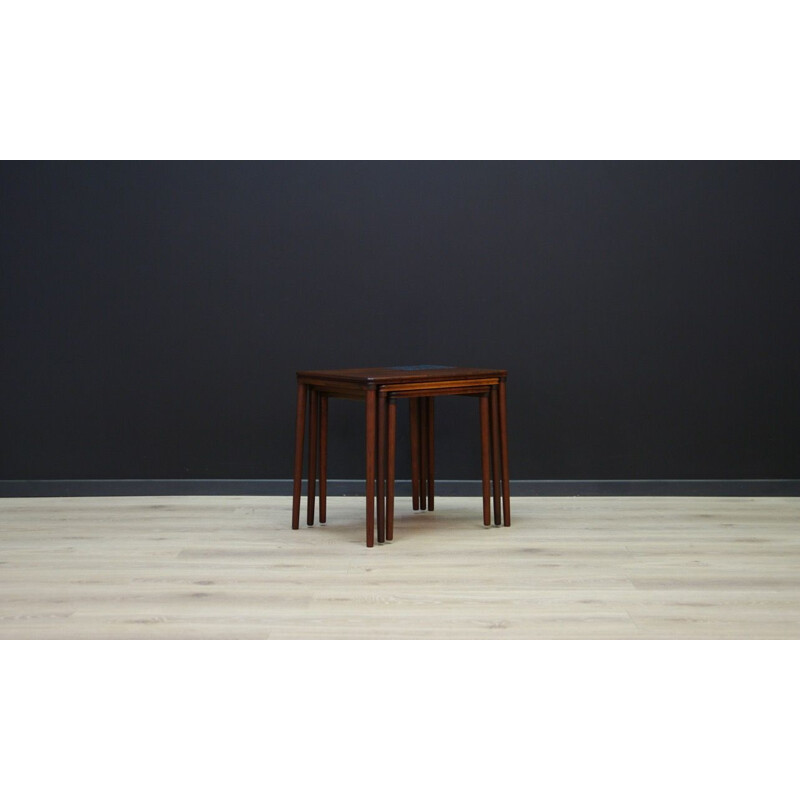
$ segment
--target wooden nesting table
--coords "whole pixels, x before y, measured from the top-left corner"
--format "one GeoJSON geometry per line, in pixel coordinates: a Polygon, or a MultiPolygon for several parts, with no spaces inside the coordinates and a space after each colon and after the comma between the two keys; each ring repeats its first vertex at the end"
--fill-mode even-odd
{"type": "Polygon", "coordinates": [[[495,524],[510,525],[506,399],[507,370],[500,370],[427,365],[404,367],[368,368],[297,372],[297,396],[292,528],[298,530],[302,484],[304,440],[307,414],[309,431],[308,464],[308,524],[313,525],[317,475],[320,483],[320,523],[326,522],[327,476],[327,422],[329,397],[365,401],[366,509],[366,545],[372,548],[375,538],[377,497],[377,542],[393,539],[396,408],[396,400],[409,398],[411,418],[412,488],[415,507],[434,509],[434,464],[433,403],[436,396],[476,396],[479,401],[484,525],[491,525],[490,502],[490,481],[493,487],[495,524]]]}

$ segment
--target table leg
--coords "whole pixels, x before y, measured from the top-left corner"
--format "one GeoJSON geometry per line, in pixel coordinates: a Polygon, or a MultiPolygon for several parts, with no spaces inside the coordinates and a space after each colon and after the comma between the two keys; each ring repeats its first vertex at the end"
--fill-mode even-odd
{"type": "Polygon", "coordinates": [[[434,496],[435,492],[434,487],[435,451],[434,440],[434,398],[430,397],[425,400],[427,407],[426,415],[427,429],[427,453],[428,457],[427,474],[428,510],[433,512],[434,508],[434,496]]]}
{"type": "Polygon", "coordinates": [[[387,487],[386,510],[386,541],[393,541],[393,521],[394,513],[396,442],[396,401],[393,397],[388,400],[387,440],[387,487]]]}
{"type": "Polygon", "coordinates": [[[375,499],[375,465],[376,443],[376,409],[377,401],[376,392],[374,388],[367,391],[366,398],[366,534],[366,547],[374,547],[375,499]]]}
{"type": "Polygon", "coordinates": [[[411,464],[412,500],[412,507],[414,511],[419,510],[420,484],[419,453],[419,403],[417,398],[409,398],[411,464]]]}
{"type": "Polygon", "coordinates": [[[428,478],[428,409],[426,399],[421,397],[418,401],[419,405],[420,431],[420,445],[419,449],[420,459],[420,510],[427,510],[428,478]]]}
{"type": "Polygon", "coordinates": [[[315,389],[309,389],[309,450],[307,512],[307,526],[314,526],[316,486],[318,441],[319,437],[318,422],[319,394],[315,389]]]}
{"type": "Polygon", "coordinates": [[[483,516],[483,522],[486,527],[491,526],[490,499],[490,446],[489,423],[489,399],[488,395],[483,395],[479,397],[480,409],[481,458],[482,478],[483,516]]]}
{"type": "Polygon", "coordinates": [[[501,462],[503,493],[503,523],[506,527],[510,526],[510,502],[509,479],[508,454],[507,427],[506,390],[506,380],[501,380],[499,387],[499,409],[501,462]]]}
{"type": "Polygon", "coordinates": [[[491,426],[492,454],[492,477],[494,500],[494,524],[498,526],[501,525],[501,513],[500,446],[498,402],[498,390],[496,386],[493,386],[490,393],[491,426]]]}
{"type": "Polygon", "coordinates": [[[320,431],[319,462],[319,520],[320,524],[326,523],[327,498],[327,447],[328,425],[328,396],[323,393],[320,397],[320,418],[319,425],[320,431]]]}
{"type": "Polygon", "coordinates": [[[385,484],[386,462],[386,395],[380,392],[376,394],[378,400],[377,463],[377,540],[379,544],[385,542],[385,484]]]}
{"type": "Polygon", "coordinates": [[[292,529],[299,530],[299,521],[301,498],[303,455],[307,386],[302,383],[298,383],[296,410],[295,449],[293,484],[292,529]]]}

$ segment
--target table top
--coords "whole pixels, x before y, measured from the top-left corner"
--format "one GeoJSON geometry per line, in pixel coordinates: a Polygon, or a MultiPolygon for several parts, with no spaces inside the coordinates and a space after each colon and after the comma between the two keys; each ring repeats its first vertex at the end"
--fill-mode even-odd
{"type": "Polygon", "coordinates": [[[360,385],[414,383],[421,381],[474,379],[493,378],[506,379],[507,371],[503,369],[491,369],[423,364],[421,365],[327,370],[305,370],[296,372],[298,379],[307,381],[324,380],[351,383],[360,385]]]}

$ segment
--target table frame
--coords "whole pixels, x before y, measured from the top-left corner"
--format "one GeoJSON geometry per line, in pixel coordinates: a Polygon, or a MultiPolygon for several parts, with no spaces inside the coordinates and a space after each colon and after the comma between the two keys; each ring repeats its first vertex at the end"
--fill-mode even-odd
{"type": "Polygon", "coordinates": [[[490,525],[489,482],[493,484],[495,524],[510,525],[506,396],[506,371],[447,368],[384,368],[373,370],[340,370],[297,373],[297,394],[293,488],[292,529],[299,529],[306,415],[309,423],[307,524],[314,524],[317,469],[320,481],[320,523],[326,522],[327,502],[327,434],[329,397],[365,401],[366,546],[374,547],[376,527],[378,543],[393,540],[395,462],[396,458],[396,402],[406,397],[411,403],[412,449],[412,493],[414,505],[433,510],[434,494],[433,401],[437,396],[477,396],[480,404],[482,481],[484,524],[490,525]],[[421,465],[421,475],[413,475],[417,464],[421,465]],[[419,443],[422,453],[414,453],[415,442],[419,443]]]}

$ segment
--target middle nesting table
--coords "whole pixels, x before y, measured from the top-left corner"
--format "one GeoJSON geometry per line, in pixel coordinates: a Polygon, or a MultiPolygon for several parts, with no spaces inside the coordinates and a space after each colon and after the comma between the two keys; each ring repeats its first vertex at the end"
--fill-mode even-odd
{"type": "Polygon", "coordinates": [[[374,545],[376,524],[375,503],[377,494],[377,538],[380,543],[393,538],[396,403],[397,398],[409,398],[411,407],[412,461],[412,490],[415,508],[433,507],[433,398],[442,395],[476,395],[480,402],[482,480],[484,525],[490,525],[490,471],[494,488],[495,524],[503,524],[510,525],[510,503],[508,489],[508,457],[505,389],[507,372],[500,370],[422,365],[423,366],[311,371],[299,371],[297,402],[292,528],[298,529],[302,480],[305,421],[307,410],[309,422],[308,522],[313,525],[315,489],[318,465],[320,484],[320,521],[325,522],[327,468],[327,399],[331,397],[363,400],[366,404],[366,543],[369,548],[374,545]]]}

